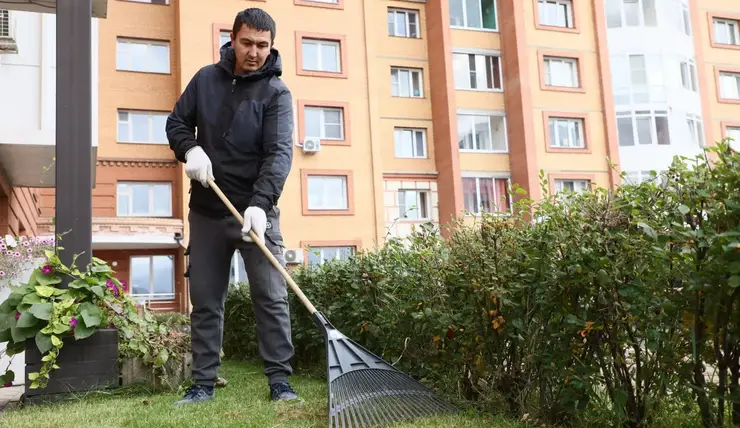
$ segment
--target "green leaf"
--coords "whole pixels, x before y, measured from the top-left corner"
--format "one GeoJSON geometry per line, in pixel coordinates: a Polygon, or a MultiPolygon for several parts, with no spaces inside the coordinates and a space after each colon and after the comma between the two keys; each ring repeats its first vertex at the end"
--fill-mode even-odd
{"type": "Polygon", "coordinates": [[[79,323],[78,323],[74,330],[74,335],[77,340],[83,339],[88,337],[92,335],[96,330],[94,327],[88,327],[83,324],[79,323]]]}
{"type": "Polygon", "coordinates": [[[37,294],[32,292],[23,297],[22,302],[20,303],[24,304],[31,305],[44,302],[44,300],[37,294]]]}
{"type": "Polygon", "coordinates": [[[11,334],[13,341],[17,343],[22,342],[29,338],[34,337],[38,329],[34,328],[13,327],[11,330],[11,334]]]}
{"type": "Polygon", "coordinates": [[[58,347],[62,344],[62,340],[57,336],[56,335],[52,335],[51,337],[50,335],[50,342],[53,346],[58,347]]]}
{"type": "Polygon", "coordinates": [[[728,285],[732,288],[736,288],[740,286],[740,275],[734,275],[729,278],[728,285]]]}
{"type": "Polygon", "coordinates": [[[35,286],[36,292],[39,296],[45,297],[49,297],[53,295],[54,293],[55,288],[46,285],[35,286]]]}
{"type": "Polygon", "coordinates": [[[16,327],[23,328],[29,328],[33,327],[40,321],[29,312],[23,312],[18,320],[16,327]]]}
{"type": "Polygon", "coordinates": [[[101,324],[102,313],[99,307],[89,302],[84,302],[81,306],[80,312],[82,316],[84,323],[87,327],[97,327],[101,324]]]}
{"type": "Polygon", "coordinates": [[[30,308],[29,312],[35,317],[39,319],[48,321],[51,317],[52,311],[52,303],[36,303],[30,308]]]}
{"type": "Polygon", "coordinates": [[[40,352],[43,354],[47,353],[52,347],[52,343],[51,336],[38,332],[35,337],[35,342],[40,352]]]}
{"type": "Polygon", "coordinates": [[[684,215],[688,213],[689,211],[689,207],[683,204],[681,204],[678,208],[679,212],[684,215]]]}
{"type": "Polygon", "coordinates": [[[87,281],[83,279],[77,279],[69,283],[69,288],[78,289],[83,288],[87,288],[89,285],[87,281]]]}
{"type": "Polygon", "coordinates": [[[25,338],[23,341],[17,342],[9,342],[6,349],[6,356],[9,356],[18,355],[24,352],[25,350],[25,338]]]}
{"type": "Polygon", "coordinates": [[[48,286],[61,283],[62,279],[58,275],[54,275],[50,276],[41,275],[36,278],[41,286],[48,286]]]}
{"type": "Polygon", "coordinates": [[[92,292],[100,298],[104,298],[104,292],[102,287],[100,286],[94,286],[90,288],[92,292]]]}
{"type": "Polygon", "coordinates": [[[657,235],[653,228],[643,222],[639,222],[638,221],[637,226],[643,230],[645,234],[654,239],[656,239],[657,235]]]}
{"type": "Polygon", "coordinates": [[[11,328],[9,327],[2,330],[0,330],[0,343],[4,343],[9,341],[12,339],[11,332],[11,328]]]}

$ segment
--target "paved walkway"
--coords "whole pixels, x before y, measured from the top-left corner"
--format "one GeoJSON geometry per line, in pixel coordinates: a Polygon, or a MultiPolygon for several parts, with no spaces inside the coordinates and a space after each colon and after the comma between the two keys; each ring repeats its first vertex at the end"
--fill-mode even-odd
{"type": "Polygon", "coordinates": [[[24,392],[24,385],[19,385],[17,386],[8,387],[4,388],[0,388],[0,413],[11,403],[18,402],[21,396],[24,392]]]}

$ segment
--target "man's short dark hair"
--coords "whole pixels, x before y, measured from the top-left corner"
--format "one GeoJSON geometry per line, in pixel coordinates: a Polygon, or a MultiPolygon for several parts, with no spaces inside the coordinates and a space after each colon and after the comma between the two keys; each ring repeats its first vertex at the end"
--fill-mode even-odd
{"type": "Polygon", "coordinates": [[[271,42],[274,42],[276,30],[276,24],[272,17],[265,11],[259,8],[248,8],[236,14],[232,30],[234,35],[236,35],[242,27],[243,24],[250,28],[260,31],[270,31],[271,35],[271,42]]]}

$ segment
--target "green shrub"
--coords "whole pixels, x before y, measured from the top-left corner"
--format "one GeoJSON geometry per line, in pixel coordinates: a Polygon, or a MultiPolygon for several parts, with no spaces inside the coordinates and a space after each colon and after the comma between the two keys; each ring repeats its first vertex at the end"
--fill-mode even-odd
{"type": "MultiPolygon", "coordinates": [[[[555,424],[586,426],[663,426],[669,420],[687,426],[700,420],[706,428],[733,419],[740,426],[740,157],[724,141],[708,151],[718,159],[709,166],[698,159],[677,158],[669,171],[643,183],[574,194],[549,195],[543,179],[543,201],[520,198],[511,216],[482,215],[473,227],[457,222],[444,240],[430,224],[418,228],[407,239],[390,239],[380,248],[359,253],[349,260],[296,268],[292,275],[312,302],[343,333],[446,396],[485,409],[555,424]],[[718,368],[713,380],[706,371],[718,368]]],[[[228,356],[257,357],[253,315],[247,290],[232,288],[228,300],[224,350],[228,356]]],[[[320,367],[325,360],[324,339],[294,294],[290,293],[297,366],[320,367]]]]}

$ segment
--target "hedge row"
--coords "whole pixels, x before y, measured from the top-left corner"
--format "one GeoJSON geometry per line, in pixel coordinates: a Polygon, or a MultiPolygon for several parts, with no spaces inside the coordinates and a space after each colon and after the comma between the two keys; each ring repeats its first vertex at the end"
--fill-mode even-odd
{"type": "MultiPolygon", "coordinates": [[[[419,228],[407,240],[391,239],[380,248],[363,252],[352,259],[297,269],[292,275],[305,293],[339,330],[445,395],[478,407],[555,425],[604,426],[712,426],[740,424],[740,156],[723,141],[697,159],[677,158],[667,172],[641,184],[626,184],[612,191],[602,189],[576,194],[547,195],[548,184],[543,180],[542,190],[547,197],[536,203],[521,196],[513,216],[484,215],[474,226],[456,225],[448,239],[443,239],[430,224],[419,228]]],[[[228,298],[224,350],[229,358],[258,357],[248,287],[233,288],[228,298]]],[[[298,300],[290,292],[297,368],[321,366],[325,360],[324,339],[298,300]]]]}

